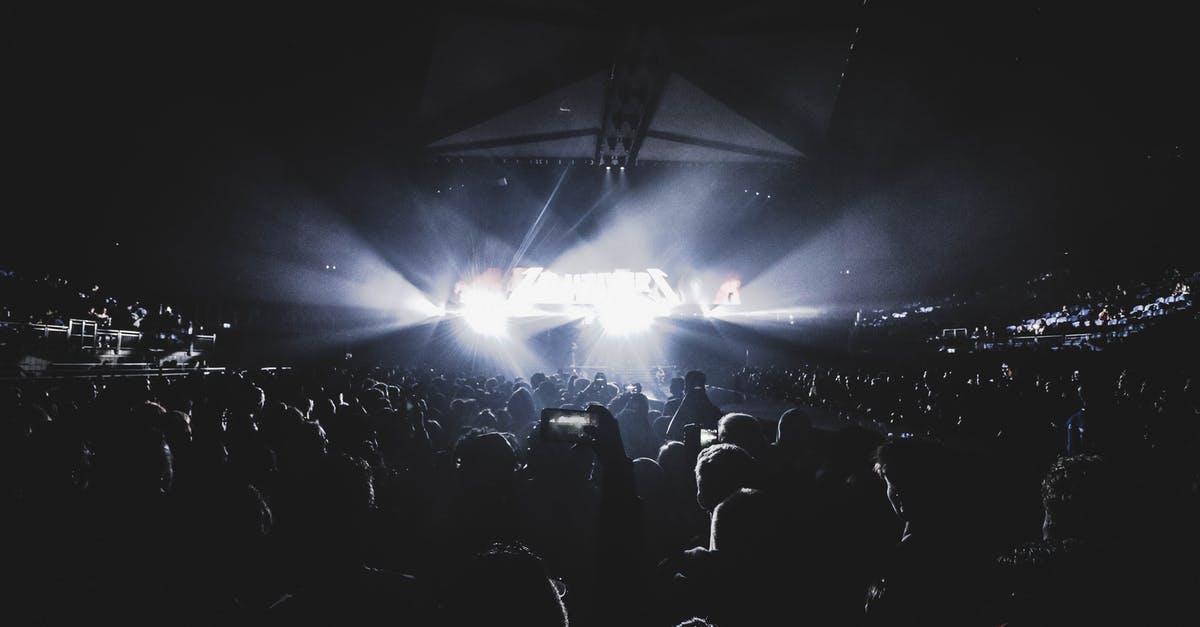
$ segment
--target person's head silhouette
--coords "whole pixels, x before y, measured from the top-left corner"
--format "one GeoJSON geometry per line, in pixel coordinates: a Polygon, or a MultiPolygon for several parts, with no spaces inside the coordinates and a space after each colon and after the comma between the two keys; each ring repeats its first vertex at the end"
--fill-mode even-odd
{"type": "Polygon", "coordinates": [[[517,466],[517,456],[509,440],[499,433],[493,431],[469,433],[460,438],[454,449],[455,466],[461,482],[465,487],[487,490],[510,485],[517,466]]]}
{"type": "Polygon", "coordinates": [[[565,586],[551,576],[541,558],[524,545],[516,543],[497,543],[472,558],[466,565],[457,581],[455,592],[456,598],[446,604],[446,624],[456,627],[476,627],[480,625],[519,625],[531,627],[566,627],[568,623],[567,613],[561,597],[566,594],[565,586]]]}
{"type": "Polygon", "coordinates": [[[711,512],[727,496],[740,488],[756,486],[758,469],[754,458],[745,450],[735,445],[726,443],[718,443],[704,448],[696,459],[695,472],[697,495],[697,502],[704,511],[711,512]]]}
{"type": "Polygon", "coordinates": [[[737,445],[747,451],[756,459],[761,460],[768,447],[768,443],[763,433],[762,428],[757,418],[745,413],[728,413],[718,421],[718,441],[737,445]]]}
{"type": "Polygon", "coordinates": [[[776,445],[786,454],[792,454],[804,450],[811,441],[813,429],[811,419],[805,411],[799,408],[793,408],[783,412],[777,425],[776,434],[776,445]]]}
{"type": "Polygon", "coordinates": [[[681,377],[674,377],[670,380],[669,387],[670,396],[679,396],[683,394],[685,390],[685,380],[681,377]]]}

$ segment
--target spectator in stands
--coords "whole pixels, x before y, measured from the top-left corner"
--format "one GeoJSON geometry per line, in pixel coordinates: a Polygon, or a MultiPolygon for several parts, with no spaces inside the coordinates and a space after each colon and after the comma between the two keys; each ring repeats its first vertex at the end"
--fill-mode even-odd
{"type": "Polygon", "coordinates": [[[145,319],[148,313],[146,309],[136,302],[127,307],[127,311],[130,322],[130,328],[136,329],[140,329],[142,321],[145,319]]]}
{"type": "Polygon", "coordinates": [[[656,455],[661,441],[654,435],[648,418],[649,410],[649,402],[644,394],[627,392],[613,402],[613,409],[618,412],[616,418],[620,426],[622,439],[630,455],[635,458],[642,457],[652,458],[656,455]]]}
{"type": "Polygon", "coordinates": [[[535,407],[539,409],[547,407],[557,407],[563,405],[563,392],[560,388],[558,382],[552,379],[548,379],[540,384],[534,391],[535,407]]]}
{"type": "Polygon", "coordinates": [[[1078,539],[1103,542],[1113,539],[1122,526],[1120,517],[1124,512],[1113,508],[1113,496],[1129,497],[1120,493],[1120,478],[1109,463],[1098,455],[1076,455],[1058,458],[1051,467],[1042,483],[1042,502],[1044,513],[1042,532],[1044,540],[1078,539]]]}
{"type": "Polygon", "coordinates": [[[1108,383],[1112,380],[1102,373],[1096,372],[1087,378],[1077,375],[1076,382],[1077,409],[1066,420],[1067,437],[1066,448],[1066,455],[1075,455],[1086,453],[1112,452],[1119,448],[1125,448],[1130,444],[1128,430],[1129,424],[1123,422],[1117,412],[1114,393],[1117,387],[1108,383]],[[1125,433],[1126,437],[1122,438],[1121,433],[1125,433]]]}
{"type": "Polygon", "coordinates": [[[586,407],[590,403],[595,403],[606,404],[611,401],[613,397],[610,393],[607,380],[605,373],[597,371],[594,375],[585,388],[576,395],[574,400],[575,404],[582,407],[586,407]]]}
{"type": "Polygon", "coordinates": [[[720,502],[713,512],[707,546],[695,547],[662,564],[662,568],[674,571],[672,596],[682,597],[687,608],[684,613],[700,611],[722,625],[762,625],[777,622],[794,604],[796,591],[787,591],[792,583],[785,568],[789,560],[784,557],[788,539],[785,534],[786,523],[779,502],[766,491],[742,488],[733,492],[720,502]],[[764,579],[755,575],[761,572],[770,572],[774,576],[764,579]]]}
{"type": "Polygon", "coordinates": [[[525,387],[519,387],[514,389],[508,399],[506,407],[509,415],[515,425],[527,425],[539,420],[535,407],[533,396],[525,387]]]}
{"type": "Polygon", "coordinates": [[[567,592],[562,582],[552,577],[542,559],[528,548],[518,543],[496,543],[474,556],[459,576],[454,589],[454,597],[445,602],[446,625],[456,627],[472,627],[483,624],[526,625],[533,627],[567,627],[568,617],[562,598],[567,592]]]}
{"type": "Polygon", "coordinates": [[[869,624],[978,625],[985,616],[978,615],[982,608],[978,579],[987,562],[966,547],[972,547],[972,529],[967,526],[961,508],[966,507],[967,484],[962,483],[965,470],[944,447],[932,441],[899,439],[880,445],[875,454],[875,471],[884,484],[887,501],[905,526],[900,542],[886,560],[879,578],[869,587],[866,609],[869,624]]]}
{"type": "Polygon", "coordinates": [[[647,416],[651,424],[651,428],[656,440],[660,443],[666,440],[666,432],[669,425],[669,418],[663,416],[659,410],[650,410],[647,416]]]}
{"type": "Polygon", "coordinates": [[[696,424],[705,429],[713,429],[717,428],[717,422],[724,413],[707,397],[706,386],[706,375],[702,372],[697,370],[687,371],[685,378],[685,395],[678,408],[672,417],[667,430],[668,439],[683,440],[683,427],[688,424],[696,424]]]}
{"type": "Polygon", "coordinates": [[[773,457],[780,473],[785,476],[783,480],[789,489],[806,489],[814,482],[816,471],[826,460],[818,454],[817,437],[813,429],[810,417],[805,411],[799,408],[791,408],[782,414],[776,426],[777,435],[774,442],[770,445],[773,457]]]}
{"type": "Polygon", "coordinates": [[[55,325],[65,325],[66,323],[62,315],[57,311],[51,308],[46,310],[36,321],[38,324],[55,325]]]}
{"type": "Polygon", "coordinates": [[[1109,461],[1092,454],[1057,458],[1042,482],[1043,539],[1017,548],[999,557],[1004,620],[1011,625],[1090,624],[1172,624],[1179,618],[1171,618],[1177,602],[1169,597],[1156,602],[1147,597],[1147,582],[1173,578],[1141,569],[1143,559],[1137,555],[1150,546],[1136,547],[1123,541],[1134,534],[1130,517],[1138,514],[1128,509],[1132,497],[1126,487],[1126,479],[1109,461]]]}
{"type": "Polygon", "coordinates": [[[685,381],[683,377],[672,377],[669,384],[669,395],[664,404],[662,411],[662,415],[670,419],[678,408],[683,399],[685,388],[685,381]]]}
{"type": "Polygon", "coordinates": [[[688,458],[685,446],[681,441],[667,441],[659,449],[656,460],[663,470],[669,490],[680,498],[681,503],[695,505],[696,486],[695,481],[694,466],[688,458]]]}
{"type": "Polygon", "coordinates": [[[717,434],[717,441],[736,445],[751,454],[755,460],[764,465],[770,465],[769,445],[765,437],[758,419],[748,414],[742,413],[727,413],[718,421],[717,434]]]}
{"type": "MultiPolygon", "coordinates": [[[[649,419],[648,400],[634,393],[610,399],[592,444],[543,442],[532,428],[541,397],[557,406],[570,383],[549,375],[534,389],[494,373],[338,367],[191,373],[187,376],[79,378],[75,384],[24,378],[0,384],[0,525],[12,539],[0,564],[5,607],[15,625],[129,621],[130,607],[157,623],[354,623],[385,615],[410,624],[454,624],[509,621],[530,624],[670,625],[701,615],[722,626],[779,624],[778,616],[807,624],[1190,624],[1191,615],[1171,612],[1173,597],[1186,604],[1195,585],[1197,488],[1197,398],[1191,370],[1126,364],[1131,354],[1107,351],[1082,357],[1088,375],[1076,405],[1067,404],[1076,355],[1023,355],[996,375],[996,361],[925,372],[860,365],[741,370],[747,395],[787,405],[771,439],[748,413],[712,418],[720,442],[701,449],[686,435],[631,461],[649,419]],[[883,420],[894,412],[965,444],[970,464],[936,441],[898,437],[881,447],[867,411],[883,420]],[[846,418],[838,432],[813,430],[810,404],[846,418]],[[1067,423],[1075,456],[1050,462],[1062,450],[1064,421],[1082,405],[1087,413],[1067,423]],[[1041,518],[1043,540],[1023,545],[1025,532],[1041,518]],[[1105,363],[1128,372],[1108,386],[1105,363]],[[1042,502],[1028,487],[1042,481],[1042,502]]],[[[692,381],[673,415],[691,436],[705,381],[692,381]]]]}
{"type": "Polygon", "coordinates": [[[458,440],[453,449],[453,460],[455,484],[446,510],[437,514],[437,525],[442,535],[438,542],[445,554],[456,558],[461,557],[461,552],[478,550],[489,541],[516,540],[522,523],[517,498],[517,482],[518,459],[511,441],[503,434],[485,429],[468,429],[458,440]]]}
{"type": "Polygon", "coordinates": [[[741,488],[758,487],[760,478],[760,468],[752,456],[742,448],[732,444],[719,443],[706,447],[700,453],[695,463],[696,499],[701,508],[710,513],[728,495],[741,488]]]}

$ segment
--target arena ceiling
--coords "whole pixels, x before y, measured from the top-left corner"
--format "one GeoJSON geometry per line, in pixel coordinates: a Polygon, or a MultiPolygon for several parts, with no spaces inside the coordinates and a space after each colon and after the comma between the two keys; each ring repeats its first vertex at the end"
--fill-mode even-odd
{"type": "MultiPolygon", "coordinates": [[[[153,288],[190,278],[218,293],[237,281],[209,281],[216,267],[253,287],[275,275],[253,259],[290,259],[320,269],[335,256],[310,244],[328,238],[311,214],[343,219],[362,232],[381,233],[400,254],[424,237],[410,223],[448,185],[466,193],[491,194],[464,183],[513,180],[507,195],[539,198],[544,177],[553,185],[560,160],[701,165],[694,168],[646,167],[625,174],[631,191],[657,181],[701,179],[709,170],[775,198],[744,223],[773,225],[770,235],[789,237],[780,220],[804,220],[798,238],[837,218],[842,226],[828,248],[841,260],[882,268],[894,289],[976,281],[977,272],[1017,274],[1067,258],[1087,267],[1193,252],[1186,207],[1195,204],[1186,131],[1196,102],[1188,81],[1191,44],[1183,11],[1080,9],[1028,0],[1003,3],[751,0],[712,7],[692,2],[448,1],[365,10],[240,7],[237,12],[204,11],[180,17],[107,7],[66,12],[39,5],[21,6],[12,18],[10,150],[17,158],[5,191],[13,228],[0,229],[0,268],[57,266],[90,270],[153,288]],[[378,215],[398,221],[391,232],[375,228],[378,215]],[[427,163],[485,161],[478,169],[427,163]],[[554,167],[528,167],[531,160],[553,161],[554,167]]],[[[602,171],[591,183],[566,186],[586,211],[586,191],[606,180],[602,171]]]]}
{"type": "Polygon", "coordinates": [[[788,4],[773,2],[746,3],[720,9],[679,8],[633,13],[620,20],[609,11],[584,8],[560,12],[452,13],[440,17],[419,110],[423,146],[427,156],[450,159],[565,159],[609,165],[631,165],[648,161],[800,163],[820,148],[827,132],[856,33],[855,21],[861,0],[788,4]]]}

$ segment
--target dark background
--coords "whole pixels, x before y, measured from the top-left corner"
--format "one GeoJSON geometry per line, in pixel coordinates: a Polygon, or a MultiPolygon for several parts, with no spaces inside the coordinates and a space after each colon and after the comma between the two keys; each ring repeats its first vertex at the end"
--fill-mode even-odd
{"type": "MultiPolygon", "coordinates": [[[[487,166],[481,170],[431,168],[421,161],[428,117],[422,110],[433,56],[456,14],[486,20],[530,20],[604,39],[647,24],[695,42],[710,38],[810,42],[815,35],[855,45],[822,134],[795,130],[803,77],[790,75],[785,63],[745,73],[745,86],[712,80],[704,85],[738,112],[801,147],[810,158],[799,172],[774,169],[725,175],[777,191],[782,201],[742,222],[734,248],[753,249],[759,232],[772,262],[827,225],[839,225],[836,245],[818,247],[840,257],[819,266],[858,269],[852,297],[863,300],[929,294],[1023,276],[1069,262],[1079,272],[1192,263],[1195,255],[1189,223],[1197,195],[1184,179],[1189,159],[1193,44],[1182,9],[1143,3],[1112,8],[1030,2],[954,3],[738,3],[734,8],[702,9],[685,3],[487,3],[439,3],[439,8],[368,14],[346,10],[74,11],[30,10],[7,19],[8,178],[0,267],[101,278],[109,288],[152,298],[254,299],[296,266],[317,268],[342,253],[328,248],[316,216],[343,225],[393,265],[420,266],[422,238],[403,228],[415,205],[445,184],[527,177],[528,198],[542,198],[558,173],[487,166]]],[[[490,209],[476,217],[516,246],[529,221],[496,197],[483,197],[490,209]]],[[[603,51],[589,58],[538,59],[567,77],[575,65],[607,58],[603,51]]],[[[704,62],[682,50],[677,62],[701,83],[704,62]]],[[[629,174],[654,179],[649,168],[629,174]]],[[[495,54],[484,46],[467,54],[495,54]]]]}

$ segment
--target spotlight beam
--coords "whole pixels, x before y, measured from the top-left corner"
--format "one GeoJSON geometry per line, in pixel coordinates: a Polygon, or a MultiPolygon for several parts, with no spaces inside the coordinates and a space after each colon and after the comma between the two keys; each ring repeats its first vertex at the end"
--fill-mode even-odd
{"type": "Polygon", "coordinates": [[[592,205],[588,210],[581,215],[582,216],[564,232],[564,238],[573,233],[582,225],[584,221],[588,219],[614,191],[613,189],[606,189],[602,194],[592,205]]]}
{"type": "Polygon", "coordinates": [[[515,253],[513,259],[508,268],[509,271],[518,266],[531,245],[540,229],[544,217],[550,205],[556,196],[570,168],[564,168],[550,194],[547,198],[534,222],[526,233],[521,244],[515,253]]]}

